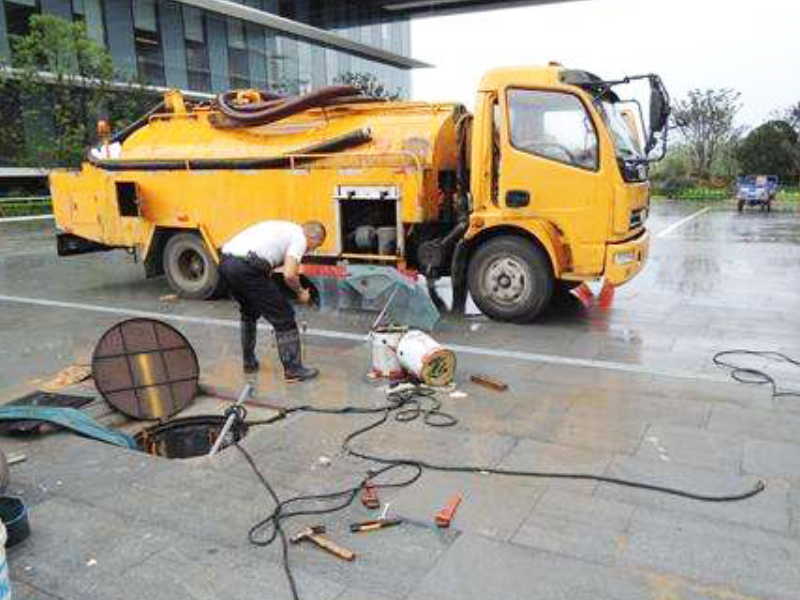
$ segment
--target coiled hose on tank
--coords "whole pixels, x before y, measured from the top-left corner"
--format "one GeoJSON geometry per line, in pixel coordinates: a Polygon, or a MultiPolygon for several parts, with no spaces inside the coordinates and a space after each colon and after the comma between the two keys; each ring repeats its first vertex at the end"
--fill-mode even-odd
{"type": "MultiPolygon", "coordinates": [[[[358,89],[352,86],[341,85],[324,87],[303,95],[288,97],[282,97],[264,92],[258,92],[260,99],[254,102],[236,102],[241,96],[241,92],[235,91],[229,91],[218,95],[215,101],[215,105],[221,113],[236,125],[245,126],[253,126],[264,125],[280,120],[308,109],[339,104],[345,101],[354,102],[375,101],[376,99],[361,95],[358,89]]],[[[224,122],[218,122],[214,125],[225,126],[224,122]]]]}

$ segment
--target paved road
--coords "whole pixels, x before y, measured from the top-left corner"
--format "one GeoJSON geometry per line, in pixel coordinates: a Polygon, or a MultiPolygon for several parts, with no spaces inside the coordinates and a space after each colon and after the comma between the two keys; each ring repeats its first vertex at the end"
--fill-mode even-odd
{"type": "MultiPolygon", "coordinates": [[[[461,420],[454,429],[432,431],[419,423],[390,425],[359,443],[382,454],[514,468],[577,471],[631,478],[719,495],[748,489],[759,478],[768,482],[765,493],[742,503],[710,504],[604,484],[429,473],[413,486],[384,494],[409,525],[361,537],[346,535],[346,522],[365,516],[360,508],[322,520],[361,555],[355,564],[340,564],[310,548],[299,547],[291,555],[305,598],[438,600],[448,598],[795,599],[800,583],[800,403],[789,398],[773,400],[767,388],[732,383],[709,360],[715,351],[736,347],[778,350],[800,358],[800,215],[795,211],[737,214],[728,206],[657,204],[648,224],[654,236],[650,262],[641,277],[618,290],[610,307],[562,306],[528,327],[476,319],[443,321],[436,336],[458,348],[460,400],[444,396],[445,408],[461,420]],[[429,526],[433,512],[456,490],[466,496],[453,528],[446,533],[429,526]],[[511,391],[498,395],[468,383],[468,374],[486,371],[510,382],[511,391]]],[[[13,471],[14,485],[33,505],[34,537],[9,555],[20,598],[288,598],[276,548],[258,549],[247,545],[246,530],[271,506],[236,452],[226,450],[216,464],[157,460],[62,434],[33,442],[0,440],[5,449],[22,449],[31,458],[13,471]]],[[[229,302],[160,302],[159,297],[169,292],[164,281],[143,281],[140,267],[119,252],[64,259],[55,258],[47,222],[0,224],[0,398],[5,401],[66,364],[86,360],[101,332],[127,314],[159,313],[183,330],[198,350],[205,379],[234,388],[240,384],[235,307],[229,302]]],[[[250,434],[244,441],[282,496],[335,489],[356,483],[368,465],[340,454],[341,438],[370,418],[302,415],[250,434]],[[333,458],[331,467],[319,467],[321,455],[333,458]]],[[[357,338],[367,330],[371,316],[348,313],[309,313],[308,360],[324,371],[318,383],[286,387],[274,376],[278,361],[265,333],[258,346],[265,357],[258,393],[276,402],[375,405],[382,393],[362,380],[368,354],[357,338]]],[[[783,385],[800,387],[800,373],[767,364],[783,385]]]]}

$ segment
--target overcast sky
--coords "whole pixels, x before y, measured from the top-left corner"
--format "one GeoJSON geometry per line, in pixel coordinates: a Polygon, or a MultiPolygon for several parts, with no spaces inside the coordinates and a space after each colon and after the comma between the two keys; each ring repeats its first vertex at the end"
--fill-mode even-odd
{"type": "Polygon", "coordinates": [[[438,101],[455,100],[473,108],[475,90],[483,72],[497,66],[543,64],[554,59],[569,67],[589,70],[605,78],[616,78],[626,74],[659,72],[673,97],[682,97],[690,88],[733,87],[742,93],[739,123],[754,126],[766,119],[771,111],[800,101],[800,0],[587,0],[560,4],[497,10],[451,16],[412,20],[412,56],[437,65],[432,69],[420,69],[412,72],[413,99],[438,101]]]}

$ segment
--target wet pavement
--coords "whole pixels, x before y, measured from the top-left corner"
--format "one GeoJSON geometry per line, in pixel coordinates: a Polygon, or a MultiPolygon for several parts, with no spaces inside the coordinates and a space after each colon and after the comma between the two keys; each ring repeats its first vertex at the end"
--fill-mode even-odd
{"type": "MultiPolygon", "coordinates": [[[[554,306],[538,322],[524,326],[491,322],[479,316],[442,321],[434,336],[457,350],[459,399],[442,393],[443,409],[459,418],[457,427],[433,430],[420,423],[390,423],[357,443],[374,453],[448,463],[603,474],[712,494],[740,493],[762,478],[767,490],[750,500],[732,503],[707,503],[603,483],[428,472],[413,486],[381,494],[406,525],[357,537],[346,532],[346,523],[368,517],[361,505],[321,518],[337,540],[360,554],[354,563],[342,563],[309,546],[297,546],[291,555],[303,598],[380,599],[511,598],[796,599],[800,576],[800,398],[772,398],[768,388],[735,383],[710,360],[715,352],[733,348],[776,350],[800,359],[800,217],[795,204],[772,213],[738,212],[731,206],[660,202],[647,223],[654,238],[649,264],[638,278],[588,307],[576,300],[554,306]],[[449,531],[435,529],[431,518],[452,493],[461,491],[465,498],[449,531]],[[468,382],[476,371],[508,381],[509,392],[491,392],[468,382]]],[[[250,547],[246,531],[273,506],[234,448],[212,462],[161,460],[60,433],[33,441],[0,438],[6,452],[25,452],[29,459],[13,468],[11,487],[31,504],[32,538],[8,553],[17,598],[289,598],[278,547],[250,547]]],[[[63,367],[89,360],[95,341],[116,321],[139,314],[157,314],[181,330],[196,348],[205,382],[234,391],[240,386],[237,310],[230,301],[202,302],[160,300],[170,292],[164,279],[144,281],[141,266],[119,252],[58,259],[49,224],[35,222],[0,225],[0,402],[20,396],[63,367]]],[[[276,375],[279,365],[267,331],[260,332],[259,398],[281,405],[376,406],[383,401],[383,391],[365,380],[369,351],[361,340],[375,314],[302,311],[300,318],[307,321],[306,360],[323,370],[317,382],[286,387],[276,375]]],[[[243,441],[281,497],[335,490],[357,484],[369,464],[342,455],[342,438],[375,417],[298,414],[274,425],[256,428],[243,441]]],[[[800,389],[800,371],[762,360],[749,361],[777,376],[782,387],[800,389]]],[[[287,526],[291,533],[314,521],[299,519],[287,526]]]]}

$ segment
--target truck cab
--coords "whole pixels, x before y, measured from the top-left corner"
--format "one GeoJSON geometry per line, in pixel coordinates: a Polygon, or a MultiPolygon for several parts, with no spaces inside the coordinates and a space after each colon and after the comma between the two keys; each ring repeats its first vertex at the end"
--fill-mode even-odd
{"type": "Polygon", "coordinates": [[[649,236],[645,228],[650,198],[646,157],[627,107],[600,79],[586,72],[567,70],[558,65],[537,68],[497,69],[485,75],[478,90],[471,148],[471,211],[465,236],[463,280],[479,308],[494,317],[509,320],[527,320],[541,311],[556,289],[568,288],[586,280],[602,277],[613,286],[625,283],[639,272],[647,259],[649,236]]]}

